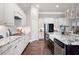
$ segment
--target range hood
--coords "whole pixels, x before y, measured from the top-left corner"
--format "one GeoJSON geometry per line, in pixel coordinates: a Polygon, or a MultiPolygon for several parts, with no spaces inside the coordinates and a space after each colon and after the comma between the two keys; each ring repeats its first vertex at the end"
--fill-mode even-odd
{"type": "Polygon", "coordinates": [[[14,16],[14,19],[21,20],[21,18],[17,16],[14,16]]]}

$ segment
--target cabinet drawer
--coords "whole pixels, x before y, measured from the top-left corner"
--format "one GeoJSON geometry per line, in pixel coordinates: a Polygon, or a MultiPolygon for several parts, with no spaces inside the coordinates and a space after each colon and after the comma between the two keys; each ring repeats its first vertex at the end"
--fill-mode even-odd
{"type": "Polygon", "coordinates": [[[28,42],[28,39],[24,37],[20,38],[19,38],[13,42],[10,43],[4,46],[0,47],[0,54],[3,55],[20,55],[22,53],[28,42]]]}
{"type": "Polygon", "coordinates": [[[11,47],[5,51],[2,55],[14,55],[15,53],[13,45],[12,47],[11,47]]]}
{"type": "MultiPolygon", "coordinates": [[[[0,55],[2,55],[6,54],[6,52],[16,45],[19,41],[20,43],[20,40],[16,40],[16,41],[9,43],[4,46],[0,47],[0,55]]],[[[9,55],[9,52],[8,53],[9,55]]]]}
{"type": "Polygon", "coordinates": [[[13,46],[9,44],[5,46],[0,48],[0,53],[1,55],[11,48],[13,46]]]}
{"type": "Polygon", "coordinates": [[[17,49],[20,49],[18,46],[19,45],[20,40],[18,40],[10,44],[10,46],[8,46],[8,47],[6,46],[7,48],[5,49],[5,46],[3,50],[5,51],[1,52],[2,55],[16,55],[18,51],[17,49]],[[4,49],[5,49],[5,50],[4,49]]]}

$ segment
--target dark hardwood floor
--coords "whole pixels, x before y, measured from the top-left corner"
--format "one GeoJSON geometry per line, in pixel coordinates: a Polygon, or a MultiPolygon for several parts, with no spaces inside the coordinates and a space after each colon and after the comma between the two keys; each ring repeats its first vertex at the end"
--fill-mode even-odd
{"type": "Polygon", "coordinates": [[[53,54],[49,48],[48,45],[48,41],[46,40],[41,39],[43,40],[37,40],[30,43],[25,49],[22,54],[23,55],[53,55],[53,54]]]}

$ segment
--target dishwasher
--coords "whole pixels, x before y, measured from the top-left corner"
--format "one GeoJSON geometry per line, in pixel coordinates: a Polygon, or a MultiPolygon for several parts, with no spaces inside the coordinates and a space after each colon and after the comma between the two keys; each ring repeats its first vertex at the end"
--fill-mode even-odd
{"type": "Polygon", "coordinates": [[[60,41],[54,38],[54,55],[64,55],[65,53],[65,47],[64,43],[63,43],[60,41]]]}

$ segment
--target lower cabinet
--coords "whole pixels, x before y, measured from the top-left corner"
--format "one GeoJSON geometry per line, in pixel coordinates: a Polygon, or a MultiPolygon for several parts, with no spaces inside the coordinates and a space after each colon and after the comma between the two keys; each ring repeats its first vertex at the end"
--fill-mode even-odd
{"type": "Polygon", "coordinates": [[[48,41],[48,46],[49,48],[53,55],[54,53],[54,43],[50,38],[48,41]]]}
{"type": "Polygon", "coordinates": [[[8,44],[8,45],[1,47],[0,48],[0,55],[4,55],[11,52],[8,51],[12,48],[12,45],[8,44]]]}
{"type": "Polygon", "coordinates": [[[24,41],[23,43],[23,39],[21,40],[20,40],[16,43],[15,44],[10,51],[11,53],[12,51],[12,55],[20,55],[22,53],[23,47],[22,48],[24,41]]]}
{"type": "Polygon", "coordinates": [[[11,48],[5,51],[2,55],[14,55],[14,51],[12,46],[11,48]]]}
{"type": "MultiPolygon", "coordinates": [[[[29,37],[28,36],[24,36],[24,37],[19,38],[13,42],[9,44],[5,45],[7,46],[1,47],[3,48],[3,52],[0,52],[1,55],[20,55],[23,51],[29,42],[29,37]]],[[[1,49],[1,48],[0,47],[0,49],[1,49]]]]}

